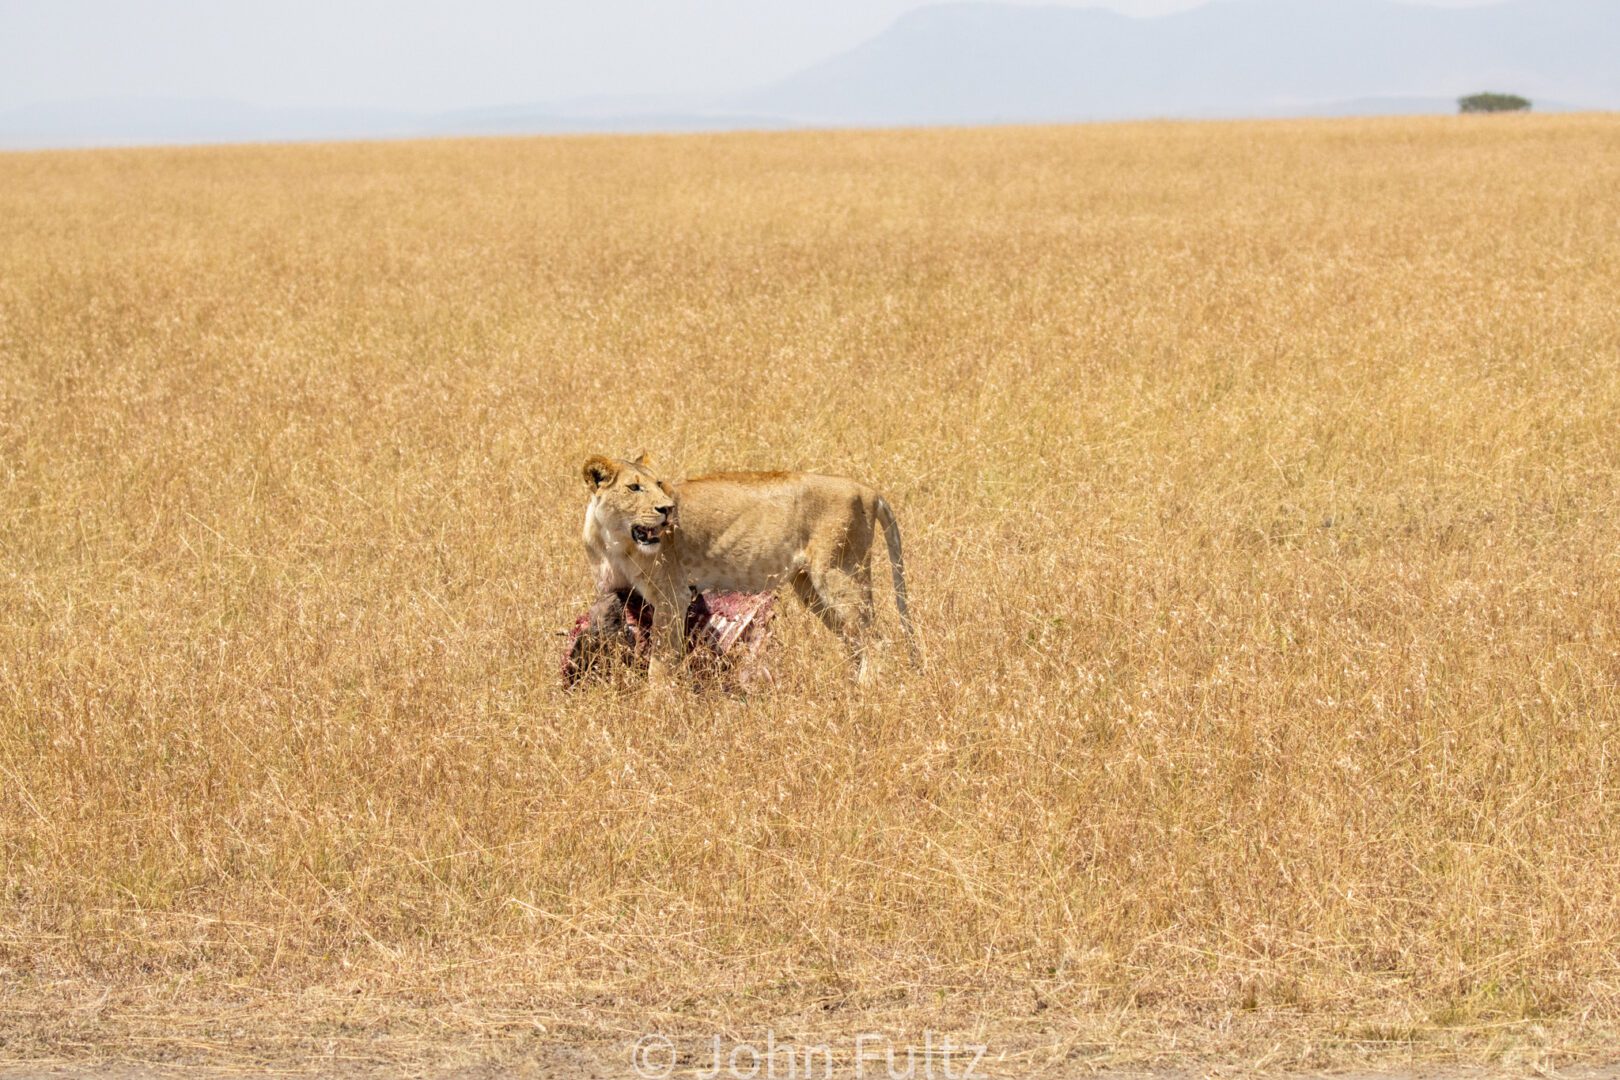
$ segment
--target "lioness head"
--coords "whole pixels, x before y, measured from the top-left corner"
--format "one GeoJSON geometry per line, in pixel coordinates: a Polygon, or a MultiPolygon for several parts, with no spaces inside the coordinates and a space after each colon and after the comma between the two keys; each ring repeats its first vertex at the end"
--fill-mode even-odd
{"type": "Polygon", "coordinates": [[[649,459],[643,454],[633,462],[594,456],[585,461],[582,471],[585,482],[595,497],[595,511],[599,524],[613,537],[628,537],[644,554],[658,551],[664,531],[674,524],[675,502],[670,487],[651,470],[649,459]]]}

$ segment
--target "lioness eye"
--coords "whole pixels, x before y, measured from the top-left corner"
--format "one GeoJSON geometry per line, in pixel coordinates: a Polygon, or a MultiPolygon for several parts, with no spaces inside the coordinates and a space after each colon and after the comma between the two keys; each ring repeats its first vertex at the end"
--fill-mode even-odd
{"type": "Polygon", "coordinates": [[[640,484],[630,484],[627,489],[632,492],[641,492],[643,489],[640,484]]]}

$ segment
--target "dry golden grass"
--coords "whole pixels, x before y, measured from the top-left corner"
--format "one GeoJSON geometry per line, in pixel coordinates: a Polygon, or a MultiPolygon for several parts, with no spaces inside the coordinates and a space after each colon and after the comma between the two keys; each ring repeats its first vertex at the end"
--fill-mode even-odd
{"type": "Polygon", "coordinates": [[[1022,1064],[1148,1062],[1168,1053],[1280,1066],[1398,1055],[1564,1054],[1611,1047],[1620,1007],[1620,118],[1600,116],[496,141],[4,155],[0,173],[0,1060],[446,1061],[638,1032],[975,1032],[1022,1064]],[[676,473],[755,465],[810,468],[869,480],[898,506],[929,668],[913,675],[890,646],[882,689],[848,687],[832,640],[791,607],[779,640],[777,690],[747,699],[558,687],[556,635],[590,595],[577,535],[586,454],[646,449],[676,473]]]}

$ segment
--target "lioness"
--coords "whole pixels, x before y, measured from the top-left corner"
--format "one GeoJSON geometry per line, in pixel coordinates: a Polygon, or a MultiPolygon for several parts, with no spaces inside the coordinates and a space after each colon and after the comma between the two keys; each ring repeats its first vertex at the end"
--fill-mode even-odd
{"type": "Polygon", "coordinates": [[[875,528],[881,524],[887,545],[897,607],[914,665],[919,655],[908,611],[899,529],[890,507],[877,492],[852,480],[804,473],[767,472],[714,474],[671,484],[658,477],[645,454],[633,462],[593,455],[581,471],[590,493],[582,536],[602,591],[634,588],[654,606],[653,671],[657,676],[685,655],[685,613],[694,590],[768,591],[788,583],[825,625],[845,641],[859,681],[869,677],[868,639],[875,615],[870,560],[875,528]]]}

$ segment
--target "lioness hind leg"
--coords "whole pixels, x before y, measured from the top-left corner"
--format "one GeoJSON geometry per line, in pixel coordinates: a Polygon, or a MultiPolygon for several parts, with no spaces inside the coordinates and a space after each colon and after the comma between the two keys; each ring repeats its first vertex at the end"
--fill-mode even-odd
{"type": "Polygon", "coordinates": [[[876,609],[870,559],[862,559],[830,572],[830,580],[837,583],[833,587],[845,593],[849,609],[856,616],[850,626],[855,635],[851,648],[856,664],[856,680],[864,684],[873,678],[871,643],[876,621],[876,609]]]}
{"type": "Polygon", "coordinates": [[[871,672],[867,646],[867,640],[873,620],[873,607],[869,579],[863,587],[858,574],[836,567],[805,571],[793,579],[795,592],[829,629],[839,636],[845,644],[857,681],[867,682],[871,672]]]}
{"type": "Polygon", "coordinates": [[[873,586],[873,578],[870,560],[863,560],[850,570],[859,589],[861,616],[865,630],[869,632],[876,622],[876,609],[873,586]]]}

